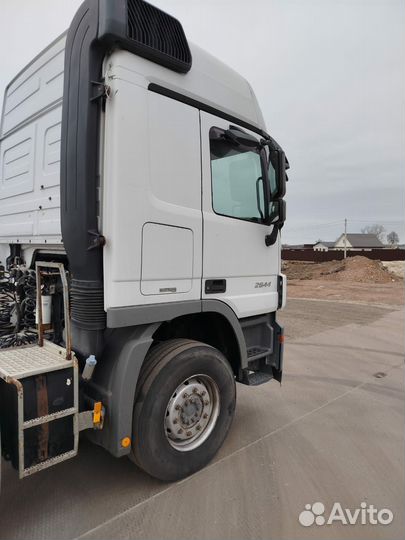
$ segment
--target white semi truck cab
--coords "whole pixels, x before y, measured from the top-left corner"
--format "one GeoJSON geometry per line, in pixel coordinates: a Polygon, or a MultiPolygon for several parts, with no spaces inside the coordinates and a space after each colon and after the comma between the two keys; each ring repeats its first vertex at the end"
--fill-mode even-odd
{"type": "Polygon", "coordinates": [[[142,0],[85,0],[66,32],[37,57],[6,87],[1,125],[0,158],[0,421],[2,453],[23,477],[77,455],[80,431],[116,457],[128,455],[138,466],[157,478],[172,481],[186,476],[205,466],[220,448],[232,423],[236,397],[235,382],[254,386],[275,379],[281,382],[284,334],[275,314],[285,305],[286,281],[281,272],[280,232],[285,219],[285,190],[287,161],[284,152],[266,130],[260,109],[250,84],[237,73],[188,41],[179,21],[142,0]]]}

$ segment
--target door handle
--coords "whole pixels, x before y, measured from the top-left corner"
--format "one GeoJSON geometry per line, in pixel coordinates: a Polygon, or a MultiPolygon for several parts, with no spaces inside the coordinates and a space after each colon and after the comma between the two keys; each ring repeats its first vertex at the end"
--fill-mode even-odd
{"type": "Polygon", "coordinates": [[[222,293],[226,292],[226,280],[224,279],[215,279],[213,280],[206,280],[205,283],[205,293],[208,294],[222,293]]]}

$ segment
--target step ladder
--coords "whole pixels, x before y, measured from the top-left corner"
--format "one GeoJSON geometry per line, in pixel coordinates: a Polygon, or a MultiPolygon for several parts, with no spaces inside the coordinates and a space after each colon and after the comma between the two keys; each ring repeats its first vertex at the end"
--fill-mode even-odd
{"type": "Polygon", "coordinates": [[[47,262],[36,262],[38,329],[38,344],[0,350],[0,378],[9,385],[15,387],[15,391],[8,392],[11,406],[0,413],[11,416],[10,422],[14,422],[13,432],[18,440],[18,468],[20,479],[76,456],[78,451],[79,431],[79,399],[78,395],[79,381],[77,360],[71,349],[71,340],[68,289],[65,269],[63,263],[47,262]],[[58,270],[61,278],[63,290],[66,343],[66,349],[44,339],[42,319],[42,308],[41,291],[42,275],[51,269],[58,270]],[[61,396],[52,400],[52,391],[56,384],[61,396]],[[62,437],[56,442],[59,436],[54,434],[62,433],[62,437]]]}
{"type": "Polygon", "coordinates": [[[73,355],[70,360],[66,360],[66,349],[44,340],[43,346],[31,345],[8,349],[0,351],[0,378],[9,384],[15,386],[17,395],[17,407],[18,463],[19,478],[23,478],[62,461],[69,459],[77,455],[78,449],[79,424],[78,399],[78,369],[76,360],[73,355]],[[42,375],[54,374],[59,372],[66,385],[71,388],[71,406],[51,413],[47,412],[48,408],[47,389],[38,387],[38,381],[43,380],[42,375]],[[71,448],[60,454],[47,457],[47,440],[51,423],[70,416],[72,429],[71,438],[71,448]],[[37,386],[37,410],[42,408],[45,414],[32,417],[26,403],[27,388],[35,382],[37,386]],[[36,428],[40,441],[37,450],[37,455],[32,464],[27,465],[27,453],[33,451],[29,447],[31,437],[26,435],[32,433],[36,428]]]}

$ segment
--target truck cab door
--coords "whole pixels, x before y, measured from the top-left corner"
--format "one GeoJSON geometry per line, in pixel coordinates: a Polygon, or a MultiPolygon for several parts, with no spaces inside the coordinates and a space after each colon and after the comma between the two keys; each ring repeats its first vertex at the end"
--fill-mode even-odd
{"type": "Polygon", "coordinates": [[[203,299],[217,299],[229,305],[240,319],[246,317],[276,311],[278,306],[277,282],[280,271],[280,237],[272,246],[266,246],[265,237],[271,232],[273,227],[263,223],[264,211],[264,181],[265,154],[259,145],[260,135],[210,114],[201,111],[202,184],[203,234],[203,266],[202,295],[203,299]],[[249,150],[233,141],[231,137],[227,137],[228,129],[237,127],[258,141],[257,147],[249,150]]]}

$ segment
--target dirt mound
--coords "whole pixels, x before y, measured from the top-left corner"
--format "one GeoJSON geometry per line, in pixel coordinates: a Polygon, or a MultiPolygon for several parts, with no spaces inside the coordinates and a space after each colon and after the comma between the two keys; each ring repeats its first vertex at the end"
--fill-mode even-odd
{"type": "Polygon", "coordinates": [[[405,278],[405,261],[403,260],[401,261],[383,261],[382,263],[385,268],[390,272],[403,279],[405,278]]]}
{"type": "Polygon", "coordinates": [[[291,280],[297,279],[300,280],[317,279],[333,281],[346,281],[368,283],[385,283],[399,281],[403,280],[387,270],[380,261],[372,260],[362,256],[354,256],[341,261],[330,261],[321,263],[317,263],[294,261],[285,261],[283,264],[283,270],[291,280]]]}

